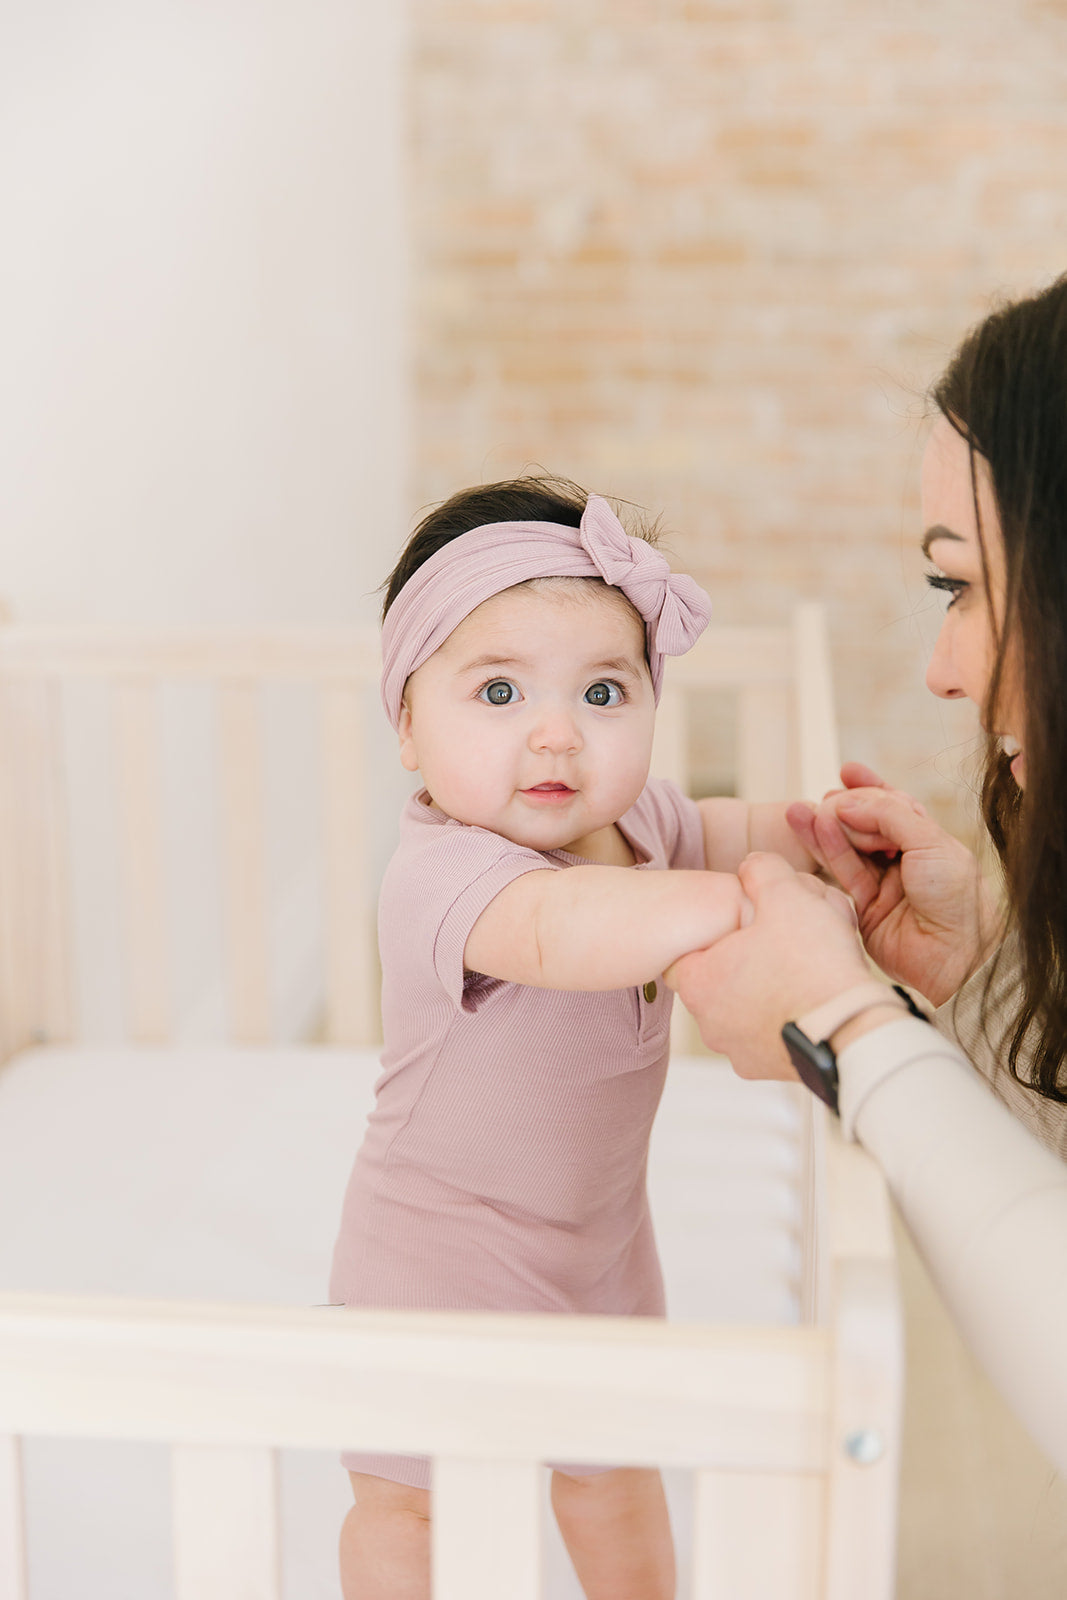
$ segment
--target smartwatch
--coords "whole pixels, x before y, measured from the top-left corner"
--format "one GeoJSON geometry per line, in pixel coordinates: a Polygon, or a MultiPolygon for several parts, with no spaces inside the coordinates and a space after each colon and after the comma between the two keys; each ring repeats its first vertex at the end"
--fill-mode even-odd
{"type": "Polygon", "coordinates": [[[870,981],[855,986],[784,1026],[781,1035],[800,1080],[837,1115],[838,1109],[838,1073],[836,1056],[828,1041],[844,1024],[876,1006],[901,1002],[901,1009],[924,1021],[926,1017],[903,987],[870,981]]]}

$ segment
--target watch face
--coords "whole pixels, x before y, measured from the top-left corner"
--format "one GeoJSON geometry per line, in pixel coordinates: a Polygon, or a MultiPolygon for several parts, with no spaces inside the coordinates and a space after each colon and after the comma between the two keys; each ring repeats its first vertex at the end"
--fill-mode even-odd
{"type": "Polygon", "coordinates": [[[834,1053],[827,1044],[814,1042],[793,1023],[789,1022],[782,1028],[782,1037],[792,1061],[802,1082],[836,1113],[838,1109],[838,1073],[834,1053]]]}

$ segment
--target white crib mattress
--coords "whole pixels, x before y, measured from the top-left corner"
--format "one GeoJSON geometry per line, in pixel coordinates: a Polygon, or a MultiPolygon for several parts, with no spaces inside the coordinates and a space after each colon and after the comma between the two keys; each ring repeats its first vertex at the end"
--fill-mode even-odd
{"type": "MultiPolygon", "coordinates": [[[[29,1050],[0,1070],[0,1289],[321,1304],[342,1193],[378,1072],[375,1053],[331,1048],[51,1049],[29,1050]]],[[[652,1141],[650,1189],[671,1317],[683,1320],[783,1323],[797,1318],[799,1114],[793,1090],[781,1084],[742,1084],[721,1060],[674,1059],[652,1141]]],[[[141,1446],[33,1440],[28,1451],[31,1599],[170,1600],[166,1450],[141,1446]]],[[[296,1456],[283,1462],[283,1523],[287,1600],[337,1600],[335,1533],[348,1501],[347,1481],[333,1462],[296,1456]]],[[[579,1594],[554,1552],[545,1592],[558,1600],[579,1594]]]]}

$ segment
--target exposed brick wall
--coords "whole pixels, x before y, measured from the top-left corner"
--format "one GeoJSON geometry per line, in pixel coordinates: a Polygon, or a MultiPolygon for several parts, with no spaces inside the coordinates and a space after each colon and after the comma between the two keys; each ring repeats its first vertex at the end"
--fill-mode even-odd
{"type": "Polygon", "coordinates": [[[533,462],[663,512],[672,551],[711,591],[721,620],[781,619],[794,596],[824,596],[830,611],[844,752],[872,761],[962,827],[956,769],[969,718],[937,706],[922,688],[923,646],[935,620],[920,590],[916,491],[921,394],[961,334],[997,294],[1028,290],[1067,268],[1067,5],[901,0],[882,6],[850,0],[413,0],[416,60],[414,104],[418,393],[417,492],[420,503],[533,462]]]}

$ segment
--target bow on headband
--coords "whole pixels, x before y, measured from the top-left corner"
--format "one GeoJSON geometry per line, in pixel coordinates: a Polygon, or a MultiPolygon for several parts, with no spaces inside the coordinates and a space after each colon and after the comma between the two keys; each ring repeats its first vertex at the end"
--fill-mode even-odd
{"type": "Polygon", "coordinates": [[[381,690],[383,705],[393,727],[398,727],[405,681],[479,604],[510,587],[540,577],[598,577],[627,596],[645,622],[654,698],[659,701],[665,655],[680,655],[689,649],[706,627],[711,611],[709,598],[691,577],[672,573],[664,557],[646,541],[629,537],[605,499],[590,495],[578,528],[548,522],[503,522],[475,528],[442,546],[406,582],[385,618],[382,634],[383,668],[381,690]]]}

